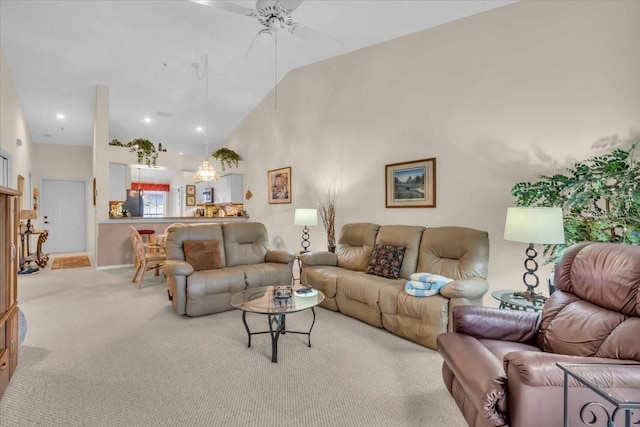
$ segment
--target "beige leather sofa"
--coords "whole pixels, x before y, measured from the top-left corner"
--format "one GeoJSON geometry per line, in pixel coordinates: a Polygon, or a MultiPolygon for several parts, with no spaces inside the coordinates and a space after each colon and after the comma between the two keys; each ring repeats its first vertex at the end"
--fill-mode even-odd
{"type": "Polygon", "coordinates": [[[420,226],[394,225],[380,225],[369,223],[345,224],[341,231],[335,252],[312,252],[300,255],[303,265],[301,281],[322,291],[326,297],[321,306],[361,320],[377,327],[382,327],[396,334],[428,347],[435,349],[437,335],[449,330],[451,322],[451,309],[458,305],[482,305],[482,298],[489,288],[486,279],[488,269],[489,251],[488,233],[464,227],[447,227],[427,228],[420,226]],[[405,248],[398,280],[366,273],[376,244],[405,248]],[[411,273],[424,272],[445,276],[454,280],[445,285],[437,295],[426,297],[411,296],[403,290],[411,273]]]}
{"type": "Polygon", "coordinates": [[[225,223],[194,224],[181,227],[171,227],[167,230],[166,243],[166,260],[162,266],[167,277],[169,294],[175,312],[181,315],[198,316],[231,310],[230,299],[233,294],[248,288],[271,285],[290,284],[292,280],[293,253],[282,250],[270,250],[267,230],[263,224],[253,222],[225,223]]]}

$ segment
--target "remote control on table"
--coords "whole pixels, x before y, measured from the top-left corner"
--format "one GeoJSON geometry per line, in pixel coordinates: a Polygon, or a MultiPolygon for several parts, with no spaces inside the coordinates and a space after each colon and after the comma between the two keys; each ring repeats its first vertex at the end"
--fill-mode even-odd
{"type": "Polygon", "coordinates": [[[312,291],[312,287],[311,286],[307,286],[297,290],[298,293],[308,293],[312,291]]]}

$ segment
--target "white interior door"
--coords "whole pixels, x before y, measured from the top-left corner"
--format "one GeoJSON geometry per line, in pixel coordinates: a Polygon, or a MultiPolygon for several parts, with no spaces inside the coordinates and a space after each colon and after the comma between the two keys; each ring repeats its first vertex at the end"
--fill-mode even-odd
{"type": "Polygon", "coordinates": [[[42,228],[49,231],[48,238],[42,250],[47,253],[86,252],[86,181],[44,179],[41,192],[41,208],[38,214],[42,228]]]}

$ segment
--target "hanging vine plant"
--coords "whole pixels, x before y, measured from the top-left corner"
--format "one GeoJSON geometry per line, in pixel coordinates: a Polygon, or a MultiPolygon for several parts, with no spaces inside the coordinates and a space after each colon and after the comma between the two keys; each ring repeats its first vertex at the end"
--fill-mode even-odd
{"type": "Polygon", "coordinates": [[[156,166],[158,155],[155,145],[150,140],[139,138],[133,140],[126,144],[125,144],[114,138],[108,145],[117,146],[128,147],[131,152],[136,152],[138,164],[150,166],[156,166]]]}
{"type": "Polygon", "coordinates": [[[241,157],[234,151],[230,149],[222,147],[213,152],[212,156],[220,162],[223,171],[226,170],[225,167],[231,167],[233,166],[238,167],[238,163],[241,157]]]}

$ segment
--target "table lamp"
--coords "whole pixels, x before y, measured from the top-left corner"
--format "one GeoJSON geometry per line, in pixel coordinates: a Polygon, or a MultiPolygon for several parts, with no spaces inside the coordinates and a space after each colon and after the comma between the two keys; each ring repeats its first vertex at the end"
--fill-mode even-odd
{"type": "Polygon", "coordinates": [[[523,281],[527,289],[523,292],[514,294],[530,301],[544,300],[543,296],[534,292],[539,283],[539,279],[535,273],[538,268],[538,264],[534,258],[538,255],[533,244],[561,244],[565,242],[562,212],[562,208],[548,207],[509,207],[507,213],[504,234],[504,240],[528,243],[524,265],[526,271],[523,276],[523,281]]]}
{"type": "Polygon", "coordinates": [[[309,252],[308,248],[310,244],[309,239],[309,231],[308,226],[316,226],[318,222],[317,219],[317,209],[296,209],[294,219],[294,225],[300,225],[304,226],[303,230],[301,246],[303,247],[301,253],[309,252]]]}
{"type": "Polygon", "coordinates": [[[33,227],[31,223],[31,219],[37,219],[37,211],[33,210],[21,210],[20,215],[20,220],[27,219],[26,230],[27,233],[31,233],[33,231],[33,227]]]}

